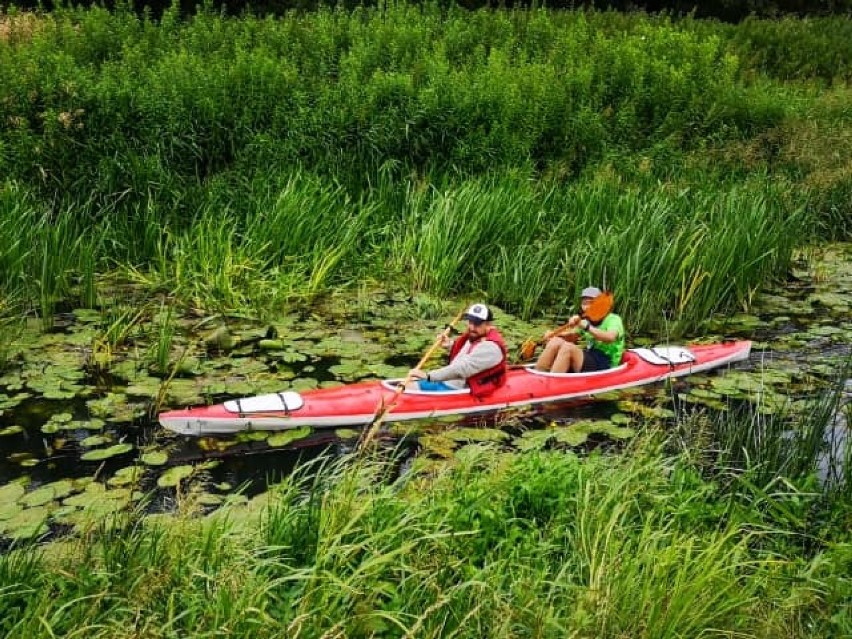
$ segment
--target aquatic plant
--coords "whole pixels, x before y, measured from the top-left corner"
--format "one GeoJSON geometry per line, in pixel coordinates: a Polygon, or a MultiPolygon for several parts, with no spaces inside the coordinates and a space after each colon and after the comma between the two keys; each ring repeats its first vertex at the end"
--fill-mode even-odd
{"type": "Polygon", "coordinates": [[[218,515],[202,518],[144,518],[134,509],[114,517],[109,525],[88,529],[81,538],[42,550],[25,546],[0,556],[0,577],[8,595],[0,599],[0,627],[10,637],[24,637],[45,626],[58,635],[80,628],[96,628],[115,637],[124,626],[151,634],[167,626],[177,632],[208,633],[227,625],[233,637],[280,632],[282,626],[295,636],[317,636],[332,629],[348,636],[390,631],[419,636],[513,636],[519,626],[543,635],[580,630],[589,634],[658,635],[662,628],[672,636],[696,636],[709,626],[724,632],[761,634],[783,626],[790,637],[809,636],[796,625],[799,618],[827,630],[837,621],[842,574],[823,563],[820,585],[804,574],[791,583],[798,557],[790,546],[786,555],[762,556],[747,522],[760,516],[745,503],[737,523],[726,516],[719,490],[695,477],[676,459],[659,459],[653,438],[634,443],[630,455],[582,458],[555,453],[502,454],[480,444],[453,467],[434,476],[412,475],[388,483],[393,461],[319,462],[257,498],[224,506],[218,515]],[[67,606],[97,594],[108,594],[99,606],[67,606]],[[176,608],[167,593],[180,593],[181,606],[176,608]],[[46,596],[49,581],[62,595],[46,596]],[[818,601],[804,595],[819,587],[818,601]]]}

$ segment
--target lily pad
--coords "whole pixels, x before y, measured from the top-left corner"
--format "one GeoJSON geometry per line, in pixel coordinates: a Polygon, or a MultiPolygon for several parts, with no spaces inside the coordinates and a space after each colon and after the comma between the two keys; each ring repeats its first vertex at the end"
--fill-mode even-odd
{"type": "Polygon", "coordinates": [[[456,441],[446,436],[446,434],[439,434],[437,435],[425,435],[419,438],[419,442],[423,449],[436,456],[451,459],[457,445],[456,441]]]}
{"type": "Polygon", "coordinates": [[[335,430],[335,435],[340,439],[346,440],[351,439],[357,439],[360,435],[360,431],[353,429],[340,428],[335,430]]]}
{"type": "Polygon", "coordinates": [[[129,443],[121,443],[102,449],[97,449],[85,452],[81,456],[81,460],[86,461],[99,461],[107,459],[127,453],[133,449],[133,445],[129,443]]]}
{"type": "Polygon", "coordinates": [[[498,429],[478,428],[458,428],[446,432],[444,437],[457,442],[501,442],[509,440],[512,437],[507,433],[498,429]]]}
{"type": "Polygon", "coordinates": [[[516,437],[513,442],[514,446],[519,450],[524,452],[544,449],[553,437],[553,429],[543,429],[541,430],[533,430],[525,431],[520,437],[516,437]]]}
{"type": "Polygon", "coordinates": [[[138,483],[138,482],[144,474],[144,468],[140,466],[129,466],[118,470],[107,482],[108,485],[115,487],[122,487],[138,483]]]}
{"type": "Polygon", "coordinates": [[[281,432],[270,435],[267,439],[268,445],[272,447],[279,447],[284,446],[294,441],[307,437],[311,432],[311,427],[301,427],[281,432]]]}
{"type": "Polygon", "coordinates": [[[14,480],[0,488],[0,505],[17,502],[25,493],[26,489],[23,481],[19,480],[14,480]]]}
{"type": "Polygon", "coordinates": [[[102,445],[112,441],[111,437],[107,435],[96,435],[87,437],[80,441],[81,446],[89,448],[102,445]]]}
{"type": "Polygon", "coordinates": [[[195,469],[192,465],[179,465],[168,469],[157,479],[157,485],[162,488],[171,487],[176,487],[183,480],[189,477],[193,474],[195,469]]]}
{"type": "Polygon", "coordinates": [[[7,537],[14,539],[27,539],[39,536],[48,532],[47,520],[51,511],[45,506],[30,508],[26,508],[9,519],[0,522],[0,532],[7,537]]]}
{"type": "Polygon", "coordinates": [[[168,455],[165,451],[159,450],[154,450],[143,453],[140,457],[140,460],[145,464],[151,466],[160,466],[165,464],[168,460],[168,455]]]}
{"type": "Polygon", "coordinates": [[[60,480],[39,487],[24,496],[18,501],[26,507],[34,507],[43,505],[55,500],[60,500],[73,492],[74,488],[71,480],[60,480]]]}
{"type": "Polygon", "coordinates": [[[10,519],[20,513],[24,509],[23,505],[16,503],[0,503],[0,521],[10,519]]]}

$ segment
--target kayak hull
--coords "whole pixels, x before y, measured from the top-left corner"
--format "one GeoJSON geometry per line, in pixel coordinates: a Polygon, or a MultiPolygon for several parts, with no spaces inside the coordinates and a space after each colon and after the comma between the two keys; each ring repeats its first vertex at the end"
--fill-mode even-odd
{"type": "Polygon", "coordinates": [[[627,350],[621,366],[603,371],[575,374],[550,374],[523,367],[509,369],[505,385],[486,398],[476,399],[466,390],[443,392],[406,391],[400,394],[396,393],[395,380],[365,382],[298,393],[291,391],[238,399],[215,405],[163,412],[159,416],[160,425],[180,434],[195,436],[225,434],[248,430],[284,430],[305,426],[326,427],[362,426],[373,421],[381,407],[392,404],[383,421],[388,422],[490,412],[514,407],[592,397],[597,394],[649,384],[670,378],[684,376],[748,359],[751,347],[750,341],[732,341],[717,344],[627,350]]]}

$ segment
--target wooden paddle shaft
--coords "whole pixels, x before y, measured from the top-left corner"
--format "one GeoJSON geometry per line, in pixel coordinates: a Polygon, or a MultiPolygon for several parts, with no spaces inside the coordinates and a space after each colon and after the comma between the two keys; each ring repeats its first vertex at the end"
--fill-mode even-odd
{"type": "MultiPolygon", "coordinates": [[[[405,377],[399,384],[396,390],[389,401],[381,404],[378,408],[370,427],[360,446],[362,449],[370,441],[387,415],[389,414],[399,397],[404,391],[407,385],[412,380],[411,371],[405,377]]],[[[428,361],[449,335],[455,324],[459,322],[465,313],[466,306],[457,315],[446,327],[416,365],[414,369],[421,369],[428,361]]]]}

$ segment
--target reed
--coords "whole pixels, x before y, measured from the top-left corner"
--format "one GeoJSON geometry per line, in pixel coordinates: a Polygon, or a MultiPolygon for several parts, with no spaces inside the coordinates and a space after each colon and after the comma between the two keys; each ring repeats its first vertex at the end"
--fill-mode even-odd
{"type": "Polygon", "coordinates": [[[771,531],[773,511],[700,480],[683,458],[661,455],[660,441],[652,435],[633,445],[629,455],[581,458],[556,452],[511,456],[485,447],[435,475],[394,478],[393,460],[318,460],[273,489],[250,508],[231,508],[206,518],[145,519],[140,512],[129,513],[79,538],[45,547],[22,547],[0,556],[0,627],[9,638],[48,631],[58,636],[82,629],[93,637],[182,634],[212,635],[227,626],[232,636],[275,636],[285,628],[289,636],[304,637],[328,634],[442,637],[517,636],[519,627],[532,636],[700,636],[710,627],[727,634],[801,636],[832,627],[830,617],[841,608],[842,581],[828,587],[828,578],[849,579],[837,568],[821,562],[819,582],[796,570],[806,559],[800,546],[780,544],[766,555],[752,525],[761,523],[760,539],[784,536],[771,531]],[[731,518],[723,506],[729,498],[738,503],[737,517],[731,518]]]}
{"type": "Polygon", "coordinates": [[[176,330],[172,306],[167,307],[163,303],[155,320],[156,331],[155,337],[152,341],[147,358],[150,363],[151,368],[158,374],[163,375],[168,373],[173,342],[176,330]]]}
{"type": "Polygon", "coordinates": [[[63,8],[40,18],[38,28],[0,42],[0,85],[10,88],[1,105],[4,184],[0,236],[7,247],[0,285],[48,318],[59,302],[95,303],[97,271],[116,263],[150,288],[174,293],[184,303],[221,310],[250,308],[258,316],[285,303],[300,303],[365,278],[392,281],[437,295],[481,293],[525,317],[552,313],[589,280],[613,286],[634,330],[654,329],[669,321],[675,333],[695,328],[710,312],[746,305],[755,288],[783,272],[791,241],[805,225],[828,237],[846,235],[848,181],[842,152],[834,164],[823,159],[819,134],[806,145],[797,144],[815,119],[837,149],[846,149],[845,93],[839,87],[833,108],[812,85],[793,84],[789,77],[824,77],[825,65],[792,58],[782,80],[768,74],[772,62],[734,54],[759,51],[764,41],[811,42],[825,29],[819,57],[846,60],[845,23],[835,19],[804,24],[751,21],[740,29],[696,21],[594,12],[506,11],[473,13],[397,4],[387,8],[293,14],[277,19],[229,18],[205,11],[183,22],[170,11],[156,24],[127,10],[63,8]],[[41,226],[45,210],[60,223],[52,240],[41,226]],[[36,287],[26,284],[25,271],[41,273],[36,287]],[[46,260],[36,266],[30,253],[35,245],[46,260]]]}

